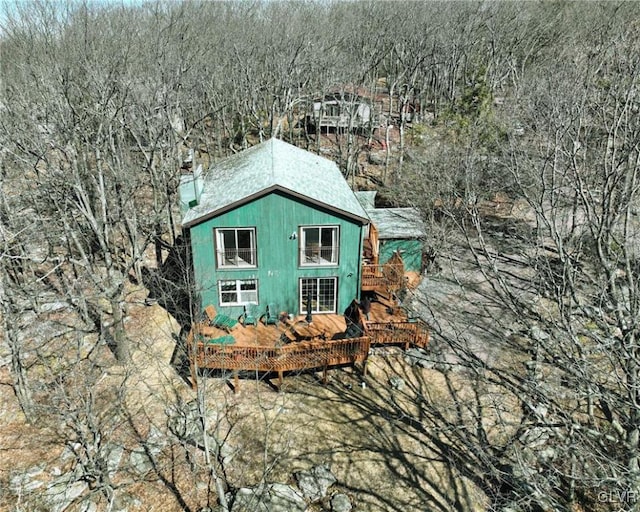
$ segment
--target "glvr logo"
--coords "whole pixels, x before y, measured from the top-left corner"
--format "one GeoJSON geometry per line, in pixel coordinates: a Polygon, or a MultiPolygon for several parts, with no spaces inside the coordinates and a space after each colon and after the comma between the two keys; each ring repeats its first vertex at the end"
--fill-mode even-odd
{"type": "Polygon", "coordinates": [[[622,507],[616,512],[631,512],[633,507],[632,505],[638,502],[640,495],[639,491],[628,490],[624,490],[614,489],[616,490],[602,491],[598,493],[598,501],[604,503],[617,503],[630,506],[628,508],[622,507]]]}

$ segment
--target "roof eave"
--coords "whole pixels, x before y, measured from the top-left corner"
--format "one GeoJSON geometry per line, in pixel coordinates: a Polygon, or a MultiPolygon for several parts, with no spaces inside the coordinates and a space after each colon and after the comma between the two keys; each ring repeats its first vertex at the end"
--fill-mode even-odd
{"type": "Polygon", "coordinates": [[[265,196],[273,192],[280,191],[287,195],[303,200],[312,204],[326,209],[337,214],[355,221],[363,225],[371,223],[369,219],[314,199],[279,185],[273,185],[255,193],[229,204],[206,213],[186,223],[181,224],[183,228],[188,229],[241,206],[255,200],[265,196]]]}

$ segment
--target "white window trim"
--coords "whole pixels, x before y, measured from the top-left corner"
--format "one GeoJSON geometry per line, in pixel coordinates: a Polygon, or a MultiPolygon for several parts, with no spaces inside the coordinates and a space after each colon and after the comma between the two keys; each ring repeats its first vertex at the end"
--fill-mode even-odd
{"type": "MultiPolygon", "coordinates": [[[[328,277],[305,277],[299,278],[298,289],[299,287],[299,304],[300,314],[307,314],[306,301],[306,297],[303,297],[302,292],[302,284],[304,280],[310,280],[312,279],[316,281],[317,285],[318,295],[320,292],[320,280],[332,280],[334,284],[333,291],[333,309],[330,311],[326,311],[312,310],[312,314],[335,314],[337,310],[338,279],[336,276],[330,276],[328,277]]],[[[320,303],[319,298],[317,295],[315,298],[317,306],[320,303]]]]}
{"type": "MultiPolygon", "coordinates": [[[[218,280],[218,294],[219,304],[221,307],[230,306],[238,306],[250,304],[259,304],[259,288],[257,279],[240,279],[232,280],[234,279],[226,280],[218,280]],[[235,292],[238,299],[236,302],[223,302],[222,298],[223,292],[222,287],[223,283],[235,283],[236,288],[235,292]],[[255,301],[242,301],[242,293],[246,294],[250,290],[241,290],[241,284],[246,282],[251,282],[255,283],[255,301]]],[[[227,294],[233,291],[226,291],[227,294]]]]}
{"type": "Polygon", "coordinates": [[[255,227],[221,227],[214,229],[216,267],[220,269],[230,270],[237,269],[257,268],[257,254],[256,231],[255,227]],[[223,254],[226,249],[224,245],[224,238],[222,234],[223,231],[234,231],[235,233],[236,248],[237,244],[238,231],[242,231],[250,231],[251,246],[250,249],[253,253],[253,257],[254,263],[252,264],[243,260],[243,264],[228,264],[223,256],[223,254]]]}
{"type": "MultiPolygon", "coordinates": [[[[317,267],[338,266],[340,259],[340,225],[306,225],[299,227],[299,265],[302,267],[317,267]],[[333,242],[331,249],[331,253],[332,261],[324,260],[320,258],[316,261],[309,262],[305,261],[306,257],[305,249],[306,247],[306,239],[305,230],[309,229],[330,229],[334,231],[333,242]]],[[[320,247],[319,251],[323,251],[323,247],[320,247]]],[[[322,239],[322,235],[320,232],[320,240],[322,239]]]]}

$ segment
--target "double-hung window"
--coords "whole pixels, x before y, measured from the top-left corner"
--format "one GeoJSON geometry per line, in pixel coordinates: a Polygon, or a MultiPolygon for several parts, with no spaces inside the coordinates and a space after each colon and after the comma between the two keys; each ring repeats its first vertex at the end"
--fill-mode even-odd
{"type": "Polygon", "coordinates": [[[300,265],[302,266],[337,265],[339,256],[339,226],[305,226],[300,228],[300,265]]]}
{"type": "Polygon", "coordinates": [[[330,117],[335,117],[340,116],[341,112],[340,104],[338,103],[326,103],[323,105],[324,115],[330,117]]]}
{"type": "Polygon", "coordinates": [[[337,289],[337,277],[330,277],[328,278],[304,278],[300,279],[299,290],[299,304],[301,313],[307,313],[311,307],[311,313],[336,313],[337,289]]]}
{"type": "Polygon", "coordinates": [[[219,304],[227,306],[249,304],[258,304],[258,282],[254,279],[246,280],[223,280],[219,281],[219,304]]]}
{"type": "Polygon", "coordinates": [[[236,268],[257,267],[255,228],[219,228],[215,229],[216,251],[217,268],[236,268]]]}

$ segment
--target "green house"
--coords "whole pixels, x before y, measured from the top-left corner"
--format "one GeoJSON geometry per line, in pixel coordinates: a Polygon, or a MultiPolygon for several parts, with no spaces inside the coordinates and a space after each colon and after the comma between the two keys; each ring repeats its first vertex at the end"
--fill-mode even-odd
{"type": "Polygon", "coordinates": [[[201,183],[185,182],[180,190],[184,209],[182,227],[189,231],[194,277],[201,307],[214,305],[218,311],[232,317],[239,317],[247,305],[263,314],[269,304],[292,315],[305,314],[310,303],[312,313],[342,313],[360,292],[362,246],[369,218],[334,162],[276,139],[271,139],[217,163],[202,177],[196,177],[201,183]]]}

